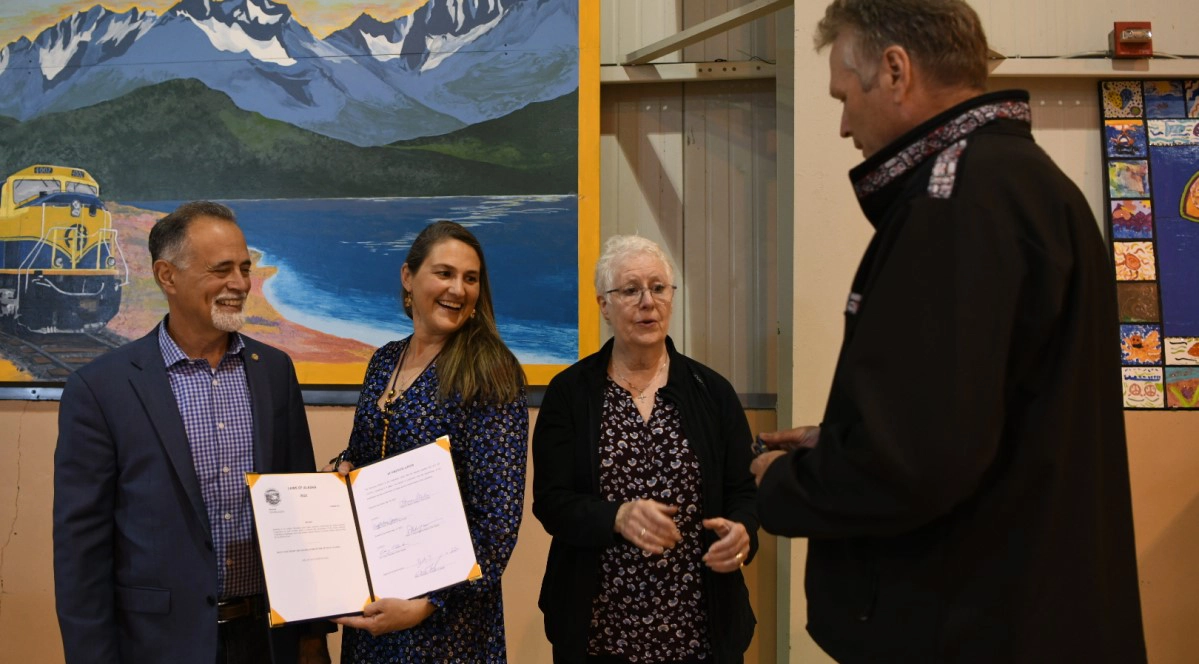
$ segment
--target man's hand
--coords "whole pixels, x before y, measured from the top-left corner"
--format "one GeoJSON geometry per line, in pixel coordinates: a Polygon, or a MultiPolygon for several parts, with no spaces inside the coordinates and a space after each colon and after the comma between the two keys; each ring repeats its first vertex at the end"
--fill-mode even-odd
{"type": "Polygon", "coordinates": [[[787,450],[816,447],[819,439],[820,431],[819,426],[802,426],[791,429],[774,432],[762,432],[759,437],[769,450],[787,450]]]}
{"type": "Polygon", "coordinates": [[[751,464],[750,469],[755,478],[755,483],[760,486],[763,476],[773,462],[780,457],[784,456],[788,452],[779,450],[766,452],[754,458],[751,464]]]}
{"type": "MultiPolygon", "coordinates": [[[[344,476],[348,474],[354,467],[352,462],[344,460],[340,460],[335,466],[333,462],[325,465],[321,470],[321,472],[328,472],[335,471],[344,476]]],[[[336,458],[332,461],[338,461],[336,458]]]]}
{"type": "Polygon", "coordinates": [[[322,634],[320,635],[309,634],[301,636],[299,644],[299,664],[331,664],[331,658],[327,644],[326,636],[322,634]]]}
{"type": "Polygon", "coordinates": [[[365,630],[375,637],[388,633],[408,629],[420,624],[436,610],[435,605],[423,598],[408,600],[393,598],[384,598],[364,606],[363,615],[335,618],[333,622],[350,627],[365,630]]]}

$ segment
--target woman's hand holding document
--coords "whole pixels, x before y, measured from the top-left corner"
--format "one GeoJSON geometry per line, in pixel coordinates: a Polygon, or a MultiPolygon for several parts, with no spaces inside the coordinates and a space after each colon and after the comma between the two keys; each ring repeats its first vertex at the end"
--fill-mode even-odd
{"type": "Polygon", "coordinates": [[[449,451],[449,438],[444,436],[435,443],[352,470],[345,476],[335,473],[247,474],[271,611],[271,625],[359,613],[376,598],[410,598],[480,576],[449,451]]]}

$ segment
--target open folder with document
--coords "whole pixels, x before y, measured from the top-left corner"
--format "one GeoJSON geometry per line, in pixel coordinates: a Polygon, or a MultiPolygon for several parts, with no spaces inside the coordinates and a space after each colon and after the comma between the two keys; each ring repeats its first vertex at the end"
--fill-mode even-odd
{"type": "Polygon", "coordinates": [[[266,581],[271,625],[360,613],[366,604],[382,597],[412,598],[480,575],[452,462],[449,437],[443,436],[435,442],[356,469],[344,477],[334,472],[246,474],[266,581]]]}

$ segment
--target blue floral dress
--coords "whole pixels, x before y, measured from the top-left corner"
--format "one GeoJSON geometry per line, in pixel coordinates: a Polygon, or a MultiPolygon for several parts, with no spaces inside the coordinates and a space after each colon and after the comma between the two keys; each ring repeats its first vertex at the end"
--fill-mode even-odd
{"type": "Polygon", "coordinates": [[[366,631],[344,628],[341,662],[506,662],[506,651],[501,584],[501,577],[515,545],[523,509],[528,432],[528,408],[524,394],[510,404],[464,404],[458,395],[445,403],[438,399],[439,381],[432,363],[384,413],[377,404],[408,340],[392,341],[378,350],[370,361],[354,420],[346,458],[358,466],[380,459],[385,417],[389,417],[387,457],[432,442],[442,434],[451,436],[451,452],[477,558],[483,573],[483,578],[430,593],[426,596],[438,609],[415,628],[373,637],[366,631]]]}

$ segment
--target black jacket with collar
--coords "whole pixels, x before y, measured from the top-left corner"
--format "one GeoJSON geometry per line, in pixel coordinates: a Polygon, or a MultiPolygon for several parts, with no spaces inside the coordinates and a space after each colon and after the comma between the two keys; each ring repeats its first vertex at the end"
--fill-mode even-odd
{"type": "MultiPolygon", "coordinates": [[[[605,380],[613,344],[611,340],[598,352],[577,362],[550,381],[536,420],[533,438],[533,512],[553,538],[538,604],[545,616],[546,632],[559,661],[584,661],[593,600],[597,591],[601,551],[624,540],[613,531],[618,504],[600,499],[597,456],[605,380]]],[[[666,342],[670,359],[668,381],[658,394],[678,407],[685,433],[700,461],[704,518],[721,517],[744,524],[750,538],[750,561],[757,551],[757,527],[754,480],[749,471],[752,439],[745,413],[731,384],[713,370],[677,352],[669,337],[666,342]]],[[[749,644],[756,624],[741,571],[717,574],[705,568],[704,578],[710,634],[716,662],[739,662],[749,644]]],[[[705,548],[717,539],[710,531],[704,531],[705,548]]]]}
{"type": "Polygon", "coordinates": [[[998,91],[967,101],[917,127],[850,172],[863,210],[876,231],[857,272],[846,313],[844,339],[816,448],[789,453],[766,471],[758,495],[763,526],[774,534],[810,538],[805,579],[810,633],[838,662],[938,663],[1076,662],[1126,664],[1145,662],[1121,395],[1117,309],[1110,256],[1085,197],[1032,139],[1027,93],[998,91]]]}

